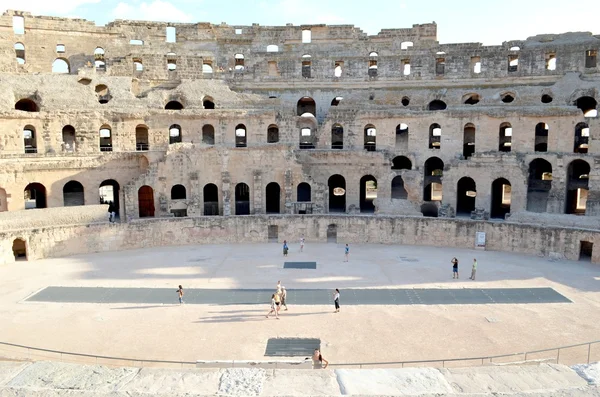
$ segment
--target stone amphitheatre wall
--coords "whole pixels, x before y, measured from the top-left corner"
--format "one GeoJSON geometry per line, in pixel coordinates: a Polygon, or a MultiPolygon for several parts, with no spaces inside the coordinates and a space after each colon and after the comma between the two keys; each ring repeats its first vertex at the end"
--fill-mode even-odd
{"type": "MultiPolygon", "coordinates": [[[[243,228],[245,239],[264,239],[269,218],[281,223],[281,234],[292,222],[268,215],[299,215],[307,209],[341,226],[354,222],[365,223],[365,233],[392,229],[381,222],[427,225],[428,235],[465,225],[486,225],[492,234],[500,230],[518,233],[528,226],[509,226],[511,213],[524,223],[542,224],[530,235],[540,239],[548,232],[562,236],[551,250],[572,259],[579,255],[580,228],[600,230],[595,218],[600,215],[600,118],[596,116],[600,99],[599,36],[588,32],[545,34],[487,47],[479,43],[439,44],[434,22],[403,29],[386,29],[371,37],[353,25],[251,26],[152,23],[119,20],[102,27],[85,20],[38,16],[7,10],[0,18],[0,212],[91,205],[111,201],[122,223],[118,226],[94,225],[84,228],[49,223],[44,229],[61,240],[48,246],[34,233],[29,241],[29,258],[102,250],[88,231],[120,235],[115,249],[138,243],[127,234],[150,233],[146,243],[165,244],[159,227],[173,228],[173,243],[193,243],[179,225],[208,224],[233,236],[243,228]],[[137,224],[137,218],[164,218],[189,215],[194,220],[164,219],[137,224]],[[492,218],[507,224],[469,223],[469,217],[478,220],[492,218]],[[420,215],[442,217],[435,219],[405,218],[420,215]],[[78,249],[69,242],[83,239],[78,249]],[[255,215],[236,221],[236,215],[255,215]],[[201,219],[207,215],[226,217],[201,219]]],[[[507,243],[508,250],[545,254],[544,241],[511,242],[504,235],[490,244],[507,243]]],[[[471,229],[466,242],[447,239],[461,246],[472,245],[471,229]]]]}
{"type": "MultiPolygon", "coordinates": [[[[15,261],[11,244],[17,238],[26,241],[28,260],[91,253],[174,245],[260,243],[288,240],[297,242],[303,234],[308,242],[331,242],[333,224],[336,231],[334,239],[339,243],[397,244],[475,248],[476,232],[486,232],[486,250],[492,250],[546,256],[551,258],[577,260],[580,254],[580,245],[583,240],[600,246],[600,231],[591,229],[560,227],[549,227],[542,225],[478,221],[463,219],[438,219],[418,217],[321,216],[282,216],[206,217],[139,220],[121,224],[97,223],[82,225],[61,225],[0,232],[0,264],[9,264],[15,261]],[[277,230],[276,235],[268,230],[274,226],[277,230]]],[[[600,252],[594,251],[591,261],[600,264],[600,252]]]]}

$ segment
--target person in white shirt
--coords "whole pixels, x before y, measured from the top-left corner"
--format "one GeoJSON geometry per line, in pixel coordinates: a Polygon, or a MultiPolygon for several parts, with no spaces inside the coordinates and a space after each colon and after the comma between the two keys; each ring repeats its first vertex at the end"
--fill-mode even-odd
{"type": "Polygon", "coordinates": [[[335,313],[338,313],[340,310],[340,306],[339,301],[340,297],[340,293],[339,289],[336,288],[334,293],[333,296],[335,307],[335,313]]]}
{"type": "Polygon", "coordinates": [[[304,245],[305,243],[305,239],[303,234],[300,240],[300,252],[303,252],[304,245]]]}

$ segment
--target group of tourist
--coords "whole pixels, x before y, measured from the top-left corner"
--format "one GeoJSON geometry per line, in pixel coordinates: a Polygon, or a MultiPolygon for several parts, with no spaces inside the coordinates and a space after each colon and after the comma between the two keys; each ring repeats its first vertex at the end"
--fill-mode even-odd
{"type": "Polygon", "coordinates": [[[266,316],[267,319],[274,312],[276,319],[279,319],[279,311],[284,305],[287,312],[288,308],[286,303],[287,293],[285,286],[281,286],[281,281],[278,281],[276,288],[276,291],[273,295],[272,293],[270,310],[266,316]]]}
{"type": "MultiPolygon", "coordinates": [[[[458,265],[459,263],[458,259],[455,256],[451,261],[453,268],[453,279],[458,279],[459,277],[458,265]]],[[[477,262],[476,258],[473,258],[472,270],[471,275],[469,279],[471,280],[475,280],[476,273],[477,269],[477,262]]]]}
{"type": "MultiPolygon", "coordinates": [[[[344,253],[344,262],[348,262],[349,260],[349,253],[350,249],[348,243],[345,244],[344,253]]],[[[289,251],[289,247],[287,241],[288,240],[284,240],[283,245],[283,256],[287,258],[289,251]]],[[[303,251],[305,244],[305,239],[303,234],[300,240],[300,252],[304,252],[303,251]]]]}

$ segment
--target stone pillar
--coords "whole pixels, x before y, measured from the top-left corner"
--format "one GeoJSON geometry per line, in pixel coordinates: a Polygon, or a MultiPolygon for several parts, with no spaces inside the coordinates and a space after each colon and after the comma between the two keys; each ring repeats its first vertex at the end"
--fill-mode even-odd
{"type": "Polygon", "coordinates": [[[547,213],[563,214],[565,207],[565,200],[566,188],[564,182],[556,181],[553,180],[551,188],[549,192],[548,197],[546,211],[547,213]]]}
{"type": "Polygon", "coordinates": [[[193,172],[189,174],[190,180],[190,189],[189,196],[187,201],[188,205],[187,210],[188,216],[194,216],[203,215],[204,208],[203,207],[203,192],[198,180],[198,172],[193,172]]]}
{"type": "Polygon", "coordinates": [[[222,186],[221,191],[222,189],[223,211],[223,216],[232,216],[231,209],[231,185],[230,176],[229,172],[225,171],[221,173],[222,182],[222,186]]]}
{"type": "Polygon", "coordinates": [[[287,170],[284,175],[284,198],[283,202],[282,213],[291,214],[293,210],[293,208],[290,203],[293,202],[293,195],[294,185],[293,174],[291,170],[287,170]]]}
{"type": "Polygon", "coordinates": [[[156,211],[155,216],[168,215],[169,213],[168,203],[169,201],[169,192],[167,192],[167,187],[166,185],[167,181],[167,177],[159,177],[158,180],[159,182],[157,187],[156,185],[155,196],[155,202],[158,196],[158,211],[156,211]]]}
{"type": "Polygon", "coordinates": [[[254,171],[253,176],[253,186],[251,187],[252,191],[252,197],[250,197],[250,214],[264,214],[266,210],[263,205],[263,196],[262,171],[254,171]]]}

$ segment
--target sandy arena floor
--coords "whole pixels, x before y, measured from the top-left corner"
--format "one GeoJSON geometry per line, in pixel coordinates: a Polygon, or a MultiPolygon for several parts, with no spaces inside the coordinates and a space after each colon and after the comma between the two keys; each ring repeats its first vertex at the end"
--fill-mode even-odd
{"type": "MultiPolygon", "coordinates": [[[[600,266],[584,262],[554,261],[544,258],[495,252],[425,247],[378,245],[352,245],[349,263],[343,263],[343,244],[307,244],[302,254],[296,245],[291,245],[288,261],[318,261],[318,270],[282,269],[283,259],[280,244],[189,246],[126,251],[18,263],[0,267],[0,341],[74,352],[124,357],[193,361],[198,360],[263,360],[267,338],[275,337],[321,338],[323,355],[333,363],[376,362],[471,357],[547,348],[600,339],[600,266]],[[561,304],[485,305],[343,306],[344,288],[497,288],[550,286],[574,302],[561,304]],[[291,306],[278,320],[264,318],[269,305],[178,305],[176,291],[178,283],[187,288],[274,288],[279,279],[288,288],[339,288],[342,292],[342,312],[334,315],[332,306],[291,306]],[[47,286],[173,287],[173,305],[73,304],[23,302],[27,296],[47,286]],[[460,261],[461,279],[452,280],[450,260],[455,255],[460,261]],[[479,260],[477,282],[468,279],[473,256],[479,260]]],[[[600,343],[591,354],[600,359],[600,343]]],[[[576,352],[585,358],[582,348],[576,352]]]]}

